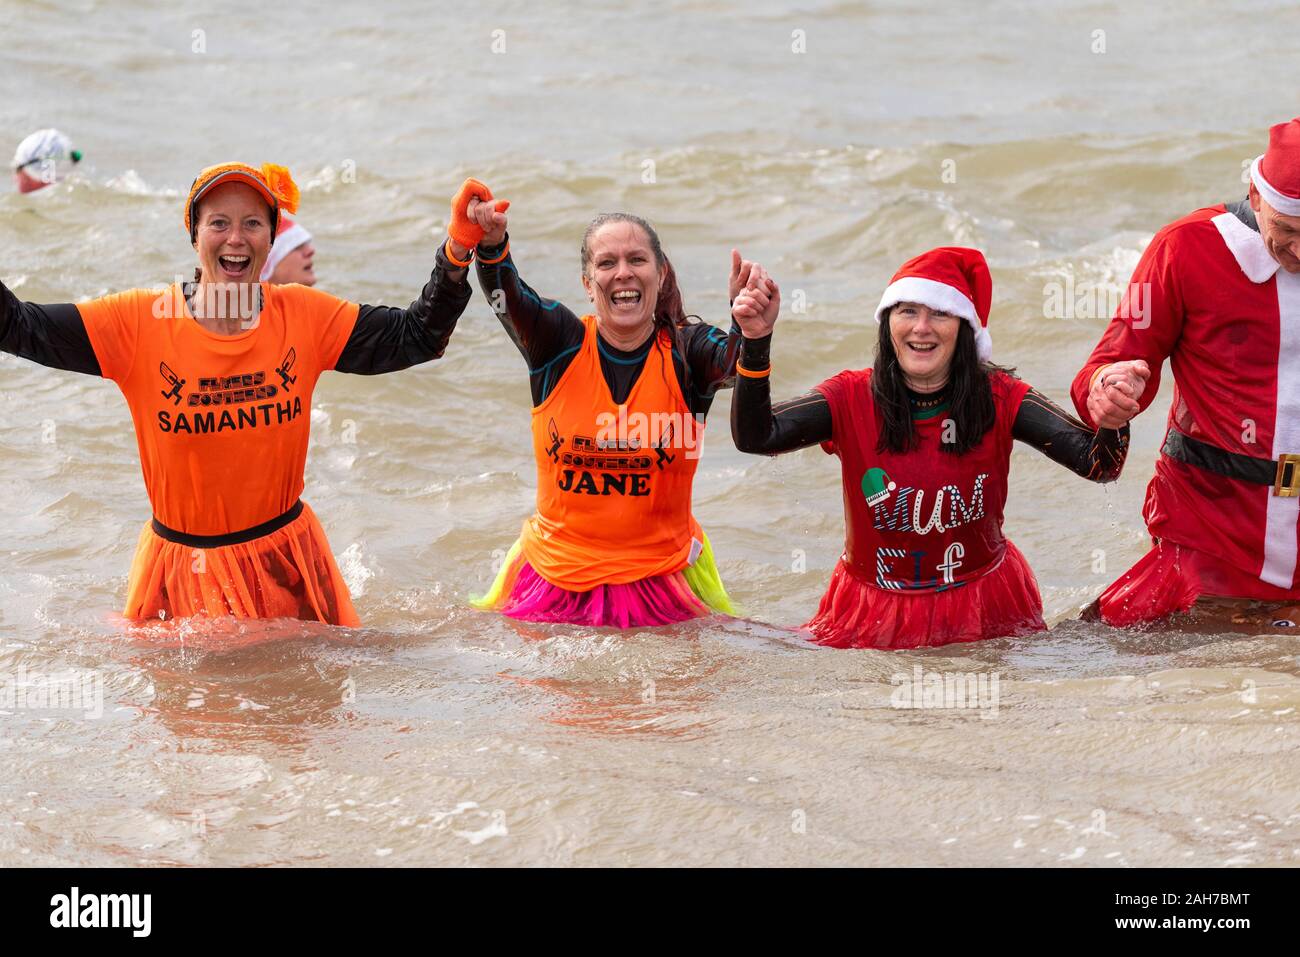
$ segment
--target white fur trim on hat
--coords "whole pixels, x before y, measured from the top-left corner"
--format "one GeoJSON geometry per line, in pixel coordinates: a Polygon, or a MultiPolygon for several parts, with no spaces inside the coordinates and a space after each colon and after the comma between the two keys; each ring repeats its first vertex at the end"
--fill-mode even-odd
{"type": "Polygon", "coordinates": [[[1264,176],[1261,169],[1263,154],[1252,162],[1251,171],[1251,179],[1257,189],[1269,205],[1278,212],[1284,215],[1293,216],[1300,215],[1300,198],[1289,197],[1275,189],[1264,176]]]}
{"type": "Polygon", "coordinates": [[[886,288],[875,314],[875,319],[878,324],[888,309],[902,302],[916,302],[934,310],[957,316],[969,323],[974,331],[978,355],[981,361],[989,361],[992,350],[991,337],[986,327],[981,325],[973,302],[957,289],[945,283],[918,276],[905,276],[893,282],[886,288]]]}
{"type": "Polygon", "coordinates": [[[295,221],[292,225],[277,235],[261,272],[260,281],[267,281],[276,268],[289,254],[312,238],[310,232],[303,227],[300,222],[295,221]]]}

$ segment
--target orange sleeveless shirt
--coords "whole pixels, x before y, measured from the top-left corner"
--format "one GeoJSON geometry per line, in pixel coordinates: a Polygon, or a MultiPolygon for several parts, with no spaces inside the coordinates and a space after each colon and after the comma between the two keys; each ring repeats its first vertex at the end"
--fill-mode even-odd
{"type": "Polygon", "coordinates": [[[303,491],[313,389],[321,372],[334,366],[356,322],[359,306],[305,286],[262,284],[263,308],[256,327],[232,336],[214,335],[193,320],[178,286],[162,290],[130,290],[77,305],[104,377],[116,382],[127,400],[134,423],[146,489],[156,519],[169,528],[191,535],[221,535],[257,526],[290,510],[303,491]]]}
{"type": "Polygon", "coordinates": [[[588,591],[602,584],[622,584],[682,570],[698,556],[703,534],[691,511],[692,486],[700,452],[703,427],[690,412],[677,381],[668,337],[656,332],[644,366],[625,403],[615,403],[601,369],[596,316],[582,316],[585,332],[581,348],[548,397],[532,411],[532,431],[537,470],[537,513],[524,523],[520,546],[526,559],[544,580],[569,591],[588,591]]]}

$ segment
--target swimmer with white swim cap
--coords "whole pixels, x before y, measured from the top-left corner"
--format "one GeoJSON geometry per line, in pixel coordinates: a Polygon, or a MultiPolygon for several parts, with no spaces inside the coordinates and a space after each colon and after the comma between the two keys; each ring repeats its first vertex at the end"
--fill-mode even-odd
{"type": "Polygon", "coordinates": [[[11,164],[14,174],[15,188],[21,193],[30,193],[57,182],[66,176],[67,171],[82,159],[82,152],[75,149],[67,136],[56,129],[48,128],[33,132],[19,144],[11,164]]]}

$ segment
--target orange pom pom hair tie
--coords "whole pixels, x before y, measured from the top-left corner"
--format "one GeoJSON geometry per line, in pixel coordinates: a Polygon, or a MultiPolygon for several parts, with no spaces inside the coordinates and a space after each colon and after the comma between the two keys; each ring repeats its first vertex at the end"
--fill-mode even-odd
{"type": "Polygon", "coordinates": [[[300,193],[287,168],[273,164],[263,164],[260,170],[241,163],[226,163],[203,169],[191,186],[185,208],[184,223],[193,244],[197,237],[197,204],[204,194],[217,185],[228,182],[242,182],[259,191],[271,207],[271,235],[275,236],[281,208],[290,213],[297,213],[300,193]]]}
{"type": "MultiPolygon", "coordinates": [[[[492,191],[483,183],[473,178],[467,178],[451,202],[451,221],[448,228],[448,233],[453,240],[463,246],[473,249],[482,241],[484,234],[482,227],[469,218],[467,210],[471,199],[476,198],[486,202],[493,199],[492,191]]],[[[505,212],[510,204],[508,200],[498,200],[495,204],[495,212],[505,212]]]]}

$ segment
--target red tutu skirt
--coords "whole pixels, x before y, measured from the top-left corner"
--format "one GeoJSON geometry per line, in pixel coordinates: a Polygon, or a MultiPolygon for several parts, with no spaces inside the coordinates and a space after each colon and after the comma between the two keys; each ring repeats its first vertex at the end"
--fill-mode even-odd
{"type": "Polygon", "coordinates": [[[1008,540],[1002,562],[982,576],[963,585],[941,591],[904,592],[882,589],[860,577],[842,560],[838,563],[815,617],[804,627],[811,631],[814,643],[841,648],[914,648],[1021,635],[1045,630],[1040,593],[1033,573],[1019,550],[1008,540]]]}
{"type": "Polygon", "coordinates": [[[1300,600],[1300,590],[1277,588],[1236,567],[1226,565],[1202,552],[1166,540],[1160,541],[1130,569],[1103,592],[1093,608],[1105,623],[1117,627],[1126,627],[1156,620],[1177,612],[1187,612],[1201,596],[1225,597],[1284,603],[1300,600]]]}

